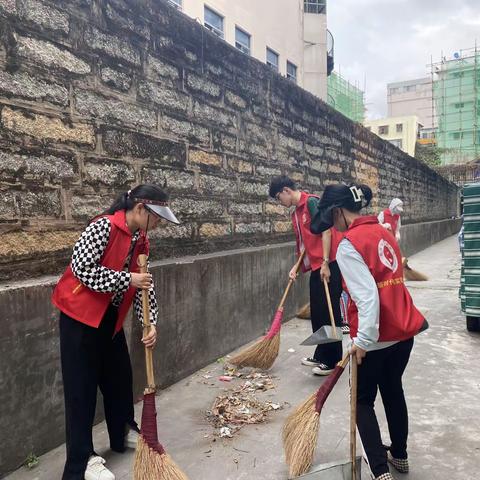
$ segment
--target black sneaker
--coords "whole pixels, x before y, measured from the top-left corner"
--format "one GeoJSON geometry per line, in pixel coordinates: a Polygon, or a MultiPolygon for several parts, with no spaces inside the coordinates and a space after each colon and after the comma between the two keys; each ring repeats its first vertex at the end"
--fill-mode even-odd
{"type": "Polygon", "coordinates": [[[321,376],[326,376],[332,373],[334,369],[334,368],[328,366],[322,363],[321,363],[317,366],[313,367],[312,372],[313,374],[321,376]]]}
{"type": "Polygon", "coordinates": [[[320,365],[321,362],[320,362],[313,358],[309,357],[303,357],[301,361],[302,365],[308,366],[312,366],[312,367],[320,365]]]}
{"type": "Polygon", "coordinates": [[[342,333],[343,335],[347,335],[350,334],[350,327],[347,325],[343,325],[341,328],[342,333]]]}

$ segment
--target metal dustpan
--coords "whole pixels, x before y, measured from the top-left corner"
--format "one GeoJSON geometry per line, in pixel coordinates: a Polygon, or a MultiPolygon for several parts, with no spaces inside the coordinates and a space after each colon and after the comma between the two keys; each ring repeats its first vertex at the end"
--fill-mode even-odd
{"type": "MultiPolygon", "coordinates": [[[[342,462],[335,462],[314,466],[309,473],[308,473],[296,478],[303,480],[352,480],[352,462],[346,460],[342,462]]],[[[361,480],[361,467],[362,457],[357,455],[356,460],[356,480],[361,480]]]]}
{"type": "Polygon", "coordinates": [[[335,322],[331,300],[329,291],[328,282],[324,280],[325,293],[327,301],[331,325],[327,325],[323,326],[315,332],[309,337],[300,344],[303,345],[317,345],[337,342],[341,342],[343,333],[340,327],[335,327],[335,322]]]}
{"type": "Polygon", "coordinates": [[[335,327],[335,330],[332,326],[328,325],[329,326],[323,326],[311,335],[300,344],[309,346],[314,345],[319,345],[328,343],[341,342],[343,333],[340,327],[335,327]]]}

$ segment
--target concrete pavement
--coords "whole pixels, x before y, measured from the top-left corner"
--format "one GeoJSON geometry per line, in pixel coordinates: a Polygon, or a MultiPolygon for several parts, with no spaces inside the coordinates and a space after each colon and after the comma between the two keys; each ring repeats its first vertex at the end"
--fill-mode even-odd
{"type": "MultiPolygon", "coordinates": [[[[480,448],[479,402],[480,398],[480,335],[467,333],[464,320],[459,309],[458,292],[460,261],[455,237],[451,237],[410,258],[411,267],[428,274],[432,280],[408,285],[418,307],[426,310],[431,329],[418,337],[405,378],[405,387],[410,413],[411,431],[409,449],[411,464],[411,474],[395,476],[407,480],[473,480],[479,478],[480,448]]],[[[310,332],[309,321],[294,319],[286,324],[282,330],[281,353],[271,371],[276,388],[260,394],[264,398],[283,405],[284,409],[271,413],[266,424],[245,426],[232,439],[216,438],[205,414],[217,395],[239,383],[240,378],[227,385],[217,379],[223,372],[222,363],[215,363],[158,394],[157,405],[160,440],[192,480],[240,480],[247,479],[278,480],[286,478],[280,433],[283,424],[291,409],[315,390],[323,380],[312,375],[309,368],[300,365],[299,359],[312,350],[298,345],[310,332]],[[208,373],[212,378],[203,378],[208,373]]],[[[348,377],[344,375],[328,400],[322,414],[316,462],[328,462],[348,457],[348,377]]],[[[64,457],[63,445],[41,457],[39,466],[29,471],[23,468],[6,477],[10,480],[60,480],[64,457]]],[[[118,480],[132,478],[133,451],[120,455],[109,452],[105,424],[95,426],[95,446],[99,454],[105,455],[118,480]]],[[[380,421],[385,426],[381,403],[378,398],[377,410],[380,421]]],[[[135,406],[140,419],[141,403],[135,406]]],[[[388,437],[384,428],[386,442],[388,437]]]]}

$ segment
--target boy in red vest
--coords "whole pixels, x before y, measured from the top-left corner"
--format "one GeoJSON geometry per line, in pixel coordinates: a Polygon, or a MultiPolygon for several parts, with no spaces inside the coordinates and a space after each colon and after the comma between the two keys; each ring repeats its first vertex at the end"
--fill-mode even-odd
{"type": "MultiPolygon", "coordinates": [[[[270,183],[269,196],[277,200],[285,207],[295,207],[292,214],[292,222],[296,238],[296,249],[297,257],[304,249],[306,253],[302,267],[304,273],[310,271],[310,299],[312,330],[316,331],[324,325],[330,325],[330,320],[327,300],[323,280],[326,279],[328,283],[336,325],[341,327],[342,321],[340,307],[340,298],[342,291],[341,275],[335,258],[339,235],[331,230],[325,231],[322,236],[311,234],[310,229],[311,216],[316,212],[319,197],[296,189],[295,183],[289,178],[285,176],[274,177],[270,183]]],[[[336,364],[342,357],[342,342],[334,342],[317,347],[312,357],[302,358],[302,364],[313,367],[312,372],[317,375],[329,375],[333,370],[336,364]]],[[[295,279],[295,271],[292,267],[290,278],[295,279]]]]}
{"type": "Polygon", "coordinates": [[[360,210],[368,206],[372,198],[372,191],[367,185],[328,185],[320,201],[318,214],[321,221],[320,232],[333,226],[345,236],[338,246],[337,260],[352,301],[348,310],[353,345],[351,349],[359,365],[358,374],[357,424],[365,453],[373,477],[377,480],[394,480],[389,471],[389,462],[400,472],[407,473],[409,469],[407,450],[408,424],[408,413],[402,383],[402,377],[409,360],[415,337],[427,324],[423,316],[416,308],[405,285],[400,250],[392,233],[381,226],[376,216],[361,216],[360,210]],[[380,431],[373,405],[379,388],[381,394],[391,438],[391,446],[387,452],[382,442],[380,431]]]}
{"type": "Polygon", "coordinates": [[[397,241],[400,241],[401,215],[403,212],[403,201],[398,198],[393,198],[388,208],[378,214],[378,220],[381,225],[391,231],[394,235],[397,241]]]}
{"type": "MultiPolygon", "coordinates": [[[[51,301],[60,311],[60,341],[62,372],[64,388],[67,457],[62,480],[115,480],[114,474],[105,467],[105,460],[95,453],[92,441],[92,429],[96,405],[97,387],[103,394],[105,416],[112,450],[122,453],[125,449],[126,433],[131,429],[130,437],[134,437],[138,429],[134,416],[131,363],[123,329],[123,323],[132,303],[139,319],[143,320],[141,293],[143,289],[148,290],[149,303],[152,323],[156,323],[158,309],[151,274],[140,274],[137,260],[140,253],[148,254],[149,247],[147,231],[156,228],[163,219],[178,224],[178,220],[168,207],[168,196],[162,189],[154,185],[140,185],[120,196],[108,210],[91,221],[75,245],[71,262],[55,288],[51,301]]],[[[147,347],[153,348],[156,342],[156,330],[154,326],[142,340],[147,347]]],[[[135,438],[127,439],[128,446],[135,448],[135,438]]]]}

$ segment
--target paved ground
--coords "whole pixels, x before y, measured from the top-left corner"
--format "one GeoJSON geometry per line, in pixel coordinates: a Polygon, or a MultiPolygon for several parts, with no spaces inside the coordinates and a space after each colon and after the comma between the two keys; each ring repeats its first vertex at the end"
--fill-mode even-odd
{"type": "MultiPolygon", "coordinates": [[[[450,238],[411,258],[410,266],[430,275],[431,281],[408,285],[417,305],[428,312],[431,329],[417,338],[411,362],[406,375],[405,386],[410,411],[411,431],[409,448],[412,468],[410,475],[396,476],[407,480],[473,480],[479,478],[480,460],[480,430],[479,419],[480,385],[480,336],[466,332],[464,317],[460,314],[457,293],[460,262],[455,238],[450,238]]],[[[298,344],[310,333],[309,321],[294,319],[283,327],[281,353],[271,372],[277,388],[262,394],[268,399],[284,405],[283,409],[272,413],[267,424],[246,426],[231,439],[215,438],[204,416],[215,397],[241,380],[226,384],[217,379],[222,373],[222,363],[214,364],[160,393],[157,402],[160,436],[167,449],[193,480],[275,480],[286,479],[280,435],[283,423],[292,408],[316,389],[322,380],[310,374],[310,369],[299,365],[299,358],[311,350],[298,344]]],[[[316,462],[328,462],[348,457],[348,406],[347,375],[344,375],[325,406],[322,416],[316,462]]],[[[64,457],[64,447],[60,447],[41,457],[39,466],[31,471],[21,469],[6,478],[10,480],[60,480],[64,457]]],[[[104,423],[95,427],[95,446],[108,460],[109,465],[119,479],[132,479],[133,450],[121,456],[108,451],[104,423]]],[[[381,403],[378,399],[377,410],[381,412],[381,403]]],[[[141,405],[136,405],[139,418],[141,405]]],[[[384,423],[383,414],[379,413],[380,420],[384,423]]]]}

